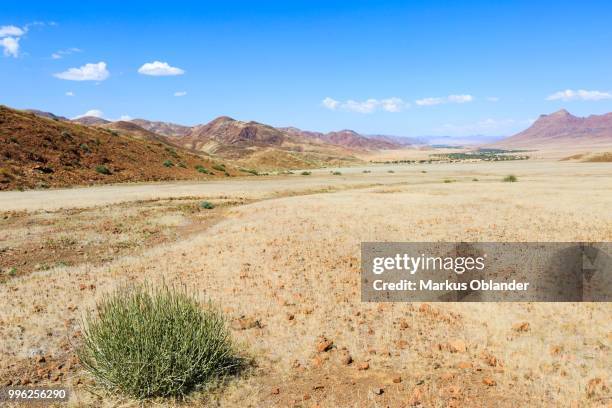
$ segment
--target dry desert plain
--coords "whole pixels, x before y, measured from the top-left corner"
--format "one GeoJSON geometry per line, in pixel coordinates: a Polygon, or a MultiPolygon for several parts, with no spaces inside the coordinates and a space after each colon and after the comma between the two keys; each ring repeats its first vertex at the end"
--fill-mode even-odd
{"type": "MultiPolygon", "coordinates": [[[[207,403],[217,406],[387,407],[416,406],[434,407],[611,406],[612,305],[608,303],[430,303],[361,303],[360,298],[360,242],[365,241],[606,241],[612,240],[612,164],[531,160],[525,161],[396,165],[340,169],[341,175],[332,175],[330,169],[312,170],[312,174],[228,179],[224,181],[118,185],[86,188],[0,193],[0,379],[3,384],[51,384],[69,387],[73,393],[71,406],[136,406],[140,403],[94,388],[73,354],[79,343],[81,318],[99,300],[121,284],[143,281],[184,285],[219,304],[227,315],[234,339],[254,361],[253,368],[211,392],[194,394],[181,404],[194,407],[207,403]],[[202,199],[217,204],[213,211],[198,208],[202,199]],[[517,176],[518,183],[501,182],[509,173],[517,176]]],[[[154,405],[180,404],[153,400],[154,405]]]]}

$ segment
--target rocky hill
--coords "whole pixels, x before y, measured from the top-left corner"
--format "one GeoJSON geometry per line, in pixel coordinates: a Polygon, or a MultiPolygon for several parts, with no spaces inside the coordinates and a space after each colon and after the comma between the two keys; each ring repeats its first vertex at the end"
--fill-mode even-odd
{"type": "Polygon", "coordinates": [[[612,113],[601,115],[593,115],[586,117],[577,117],[563,109],[548,115],[542,115],[527,129],[515,135],[492,144],[493,147],[519,149],[526,149],[588,147],[612,146],[612,113]]]}
{"type": "Polygon", "coordinates": [[[209,157],[196,155],[168,145],[159,141],[139,139],[111,130],[44,118],[32,113],[11,109],[0,105],[0,190],[57,187],[110,183],[186,179],[206,179],[214,177],[225,177],[225,173],[238,174],[234,167],[228,165],[225,171],[213,170],[213,165],[218,169],[220,164],[209,157]]]}

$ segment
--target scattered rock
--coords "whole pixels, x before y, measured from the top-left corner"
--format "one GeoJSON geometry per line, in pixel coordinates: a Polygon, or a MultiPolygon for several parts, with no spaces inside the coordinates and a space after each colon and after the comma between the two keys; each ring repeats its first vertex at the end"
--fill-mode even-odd
{"type": "Polygon", "coordinates": [[[587,386],[587,397],[590,398],[594,397],[600,394],[605,395],[610,391],[603,380],[604,379],[598,378],[593,378],[588,381],[587,386]]]}
{"type": "Polygon", "coordinates": [[[497,384],[495,380],[492,379],[487,377],[483,379],[483,384],[487,385],[488,386],[495,386],[497,384]]]}
{"type": "Polygon", "coordinates": [[[357,368],[359,369],[357,370],[368,370],[369,368],[369,363],[367,362],[363,362],[359,364],[358,364],[357,368]]]}
{"type": "Polygon", "coordinates": [[[350,365],[353,361],[353,360],[352,356],[347,352],[342,353],[342,354],[340,358],[340,362],[344,365],[350,365]]]}
{"type": "Polygon", "coordinates": [[[271,392],[272,395],[276,395],[280,394],[280,390],[277,386],[276,388],[273,388],[271,392]]]}
{"type": "Polygon", "coordinates": [[[458,363],[457,363],[456,367],[460,369],[469,369],[473,367],[472,363],[468,361],[462,361],[458,363]]]}
{"type": "Polygon", "coordinates": [[[530,330],[530,324],[527,322],[518,322],[520,323],[516,323],[512,326],[512,330],[516,332],[526,332],[530,330]]]}
{"type": "Polygon", "coordinates": [[[392,377],[392,382],[396,384],[398,384],[402,382],[402,379],[400,375],[395,375],[397,376],[392,377]]]}
{"type": "Polygon", "coordinates": [[[241,316],[240,318],[234,319],[231,323],[231,328],[235,330],[245,330],[255,328],[261,328],[262,326],[259,320],[249,317],[241,316]]]}
{"type": "Polygon", "coordinates": [[[320,337],[318,341],[316,346],[317,352],[324,352],[329,351],[332,347],[334,342],[324,337],[320,337]]]}
{"type": "Polygon", "coordinates": [[[380,387],[373,387],[375,388],[371,389],[371,392],[376,395],[382,395],[384,393],[384,389],[380,387]]]}
{"type": "Polygon", "coordinates": [[[448,346],[449,351],[453,353],[461,353],[466,352],[467,348],[466,344],[463,340],[457,339],[449,341],[448,346]]]}

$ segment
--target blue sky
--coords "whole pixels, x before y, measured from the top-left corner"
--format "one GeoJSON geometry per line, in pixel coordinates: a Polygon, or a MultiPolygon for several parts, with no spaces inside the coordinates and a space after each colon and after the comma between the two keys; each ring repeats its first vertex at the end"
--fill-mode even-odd
{"type": "Polygon", "coordinates": [[[351,128],[361,132],[410,136],[437,135],[508,135],[527,127],[538,115],[564,108],[579,116],[612,112],[612,3],[604,1],[313,1],[88,2],[0,2],[0,103],[18,108],[35,108],[74,118],[94,109],[110,120],[128,116],[190,124],[204,123],[220,115],[284,126],[323,131],[351,128]]]}

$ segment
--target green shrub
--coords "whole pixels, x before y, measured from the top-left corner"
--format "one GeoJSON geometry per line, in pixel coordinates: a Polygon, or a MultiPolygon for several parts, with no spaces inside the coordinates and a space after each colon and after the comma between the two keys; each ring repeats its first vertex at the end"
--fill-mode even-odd
{"type": "Polygon", "coordinates": [[[209,174],[209,172],[206,168],[201,165],[196,165],[195,168],[198,172],[205,174],[209,174]]]}
{"type": "Polygon", "coordinates": [[[509,175],[505,177],[504,177],[502,181],[505,182],[517,182],[518,180],[516,176],[514,175],[509,175]]]}
{"type": "Polygon", "coordinates": [[[334,171],[333,170],[332,175],[340,175],[343,174],[339,171],[334,171]]]}
{"type": "Polygon", "coordinates": [[[215,207],[216,206],[212,203],[208,201],[202,201],[200,204],[200,208],[205,209],[214,209],[215,207]]]}
{"type": "Polygon", "coordinates": [[[300,175],[306,176],[311,175],[311,172],[309,171],[304,171],[300,173],[302,174],[300,175]]]}
{"type": "Polygon", "coordinates": [[[110,175],[111,173],[111,171],[104,165],[99,165],[95,167],[95,171],[98,173],[105,175],[110,175]]]}
{"type": "Polygon", "coordinates": [[[182,396],[197,388],[203,387],[218,378],[236,371],[241,365],[241,360],[237,355],[226,326],[225,320],[221,313],[210,305],[203,308],[193,296],[183,291],[178,291],[165,287],[156,290],[146,286],[137,286],[130,289],[121,288],[97,304],[96,311],[87,315],[82,329],[83,344],[78,351],[79,358],[85,368],[101,386],[137,398],[182,396]]]}
{"type": "Polygon", "coordinates": [[[163,163],[164,166],[169,168],[174,166],[173,162],[170,160],[165,160],[163,163]]]}
{"type": "Polygon", "coordinates": [[[215,164],[211,166],[213,169],[219,171],[224,172],[226,171],[225,166],[226,165],[220,164],[215,164]]]}
{"type": "Polygon", "coordinates": [[[175,149],[168,147],[165,148],[165,149],[172,157],[176,158],[180,157],[179,156],[175,149]]]}
{"type": "Polygon", "coordinates": [[[242,172],[249,173],[255,175],[259,175],[258,171],[254,169],[239,168],[241,169],[238,169],[242,172]]]}
{"type": "Polygon", "coordinates": [[[477,178],[473,178],[472,181],[477,182],[480,180],[477,178]]]}
{"type": "Polygon", "coordinates": [[[178,165],[178,167],[185,168],[187,168],[186,164],[182,162],[179,162],[178,165]]]}
{"type": "Polygon", "coordinates": [[[446,183],[451,183],[455,181],[451,179],[450,179],[444,179],[443,182],[446,183]]]}

